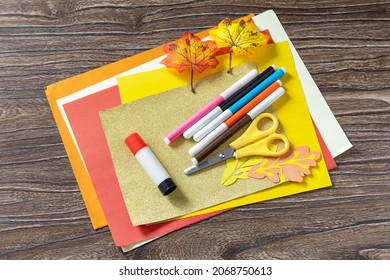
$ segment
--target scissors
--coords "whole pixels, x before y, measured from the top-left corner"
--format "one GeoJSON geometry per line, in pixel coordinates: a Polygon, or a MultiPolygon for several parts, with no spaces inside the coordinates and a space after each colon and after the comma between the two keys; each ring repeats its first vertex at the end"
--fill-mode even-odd
{"type": "Polygon", "coordinates": [[[237,159],[249,156],[261,156],[278,157],[284,155],[289,149],[290,145],[286,136],[275,132],[280,124],[277,119],[273,114],[267,113],[263,113],[256,117],[246,131],[237,139],[230,144],[229,147],[208,159],[206,159],[188,168],[183,172],[188,175],[219,163],[233,157],[237,159]],[[261,121],[268,118],[272,120],[272,126],[266,130],[261,130],[258,126],[261,121]],[[282,149],[275,151],[270,149],[270,145],[279,139],[284,145],[282,149]]]}

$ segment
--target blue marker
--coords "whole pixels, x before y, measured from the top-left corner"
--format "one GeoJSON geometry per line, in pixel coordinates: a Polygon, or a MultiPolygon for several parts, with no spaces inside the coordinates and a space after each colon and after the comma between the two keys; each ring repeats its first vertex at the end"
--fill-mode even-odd
{"type": "Polygon", "coordinates": [[[206,136],[215,129],[227,119],[239,110],[255,97],[263,91],[269,86],[273,83],[279,79],[286,73],[286,68],[282,67],[277,70],[265,80],[259,84],[244,96],[235,103],[228,108],[215,118],[209,123],[196,133],[193,137],[194,140],[198,142],[206,136]]]}

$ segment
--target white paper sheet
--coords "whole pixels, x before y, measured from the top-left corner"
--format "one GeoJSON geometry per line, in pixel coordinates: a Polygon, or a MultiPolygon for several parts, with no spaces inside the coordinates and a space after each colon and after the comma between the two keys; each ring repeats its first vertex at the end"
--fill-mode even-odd
{"type": "Polygon", "coordinates": [[[299,55],[288,36],[274,11],[273,10],[269,10],[252,18],[256,25],[262,29],[268,29],[273,38],[274,42],[289,41],[290,47],[305,95],[308,106],[312,117],[333,157],[336,157],[352,147],[352,145],[345,134],[329,107],[322,95],[299,55]]]}

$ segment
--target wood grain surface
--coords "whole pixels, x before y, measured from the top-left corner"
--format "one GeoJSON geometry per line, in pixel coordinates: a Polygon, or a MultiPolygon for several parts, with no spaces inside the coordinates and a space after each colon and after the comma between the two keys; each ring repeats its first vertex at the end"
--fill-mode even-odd
{"type": "Polygon", "coordinates": [[[385,0],[289,1],[187,1],[169,0],[120,1],[0,0],[0,259],[390,259],[390,87],[390,2],[385,0]],[[108,229],[93,230],[44,92],[45,86],[58,81],[141,52],[178,38],[185,31],[197,32],[215,25],[224,17],[236,18],[251,13],[258,14],[268,9],[274,9],[333,112],[355,147],[336,158],[338,167],[330,173],[334,187],[238,208],[169,234],[126,254],[115,247],[108,229]]]}

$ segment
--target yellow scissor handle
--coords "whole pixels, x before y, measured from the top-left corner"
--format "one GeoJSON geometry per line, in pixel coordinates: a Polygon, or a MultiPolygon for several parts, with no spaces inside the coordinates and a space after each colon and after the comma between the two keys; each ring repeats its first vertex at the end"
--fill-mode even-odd
{"type": "Polygon", "coordinates": [[[236,158],[240,158],[250,156],[261,156],[278,157],[283,155],[289,150],[290,146],[289,142],[286,136],[278,133],[274,133],[259,141],[244,147],[236,150],[236,158]],[[284,143],[284,147],[281,150],[275,151],[272,150],[270,144],[272,144],[276,141],[280,141],[284,143]]]}
{"type": "Polygon", "coordinates": [[[242,147],[246,146],[252,143],[260,140],[275,132],[277,130],[278,126],[278,121],[275,115],[268,113],[263,113],[256,117],[248,128],[240,137],[230,144],[230,146],[234,148],[236,151],[242,147]],[[258,125],[261,120],[265,119],[268,118],[272,120],[272,125],[269,129],[265,130],[264,131],[259,129],[258,125]]]}

